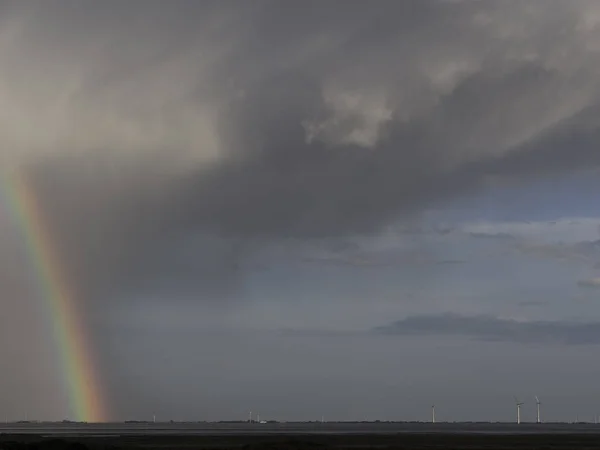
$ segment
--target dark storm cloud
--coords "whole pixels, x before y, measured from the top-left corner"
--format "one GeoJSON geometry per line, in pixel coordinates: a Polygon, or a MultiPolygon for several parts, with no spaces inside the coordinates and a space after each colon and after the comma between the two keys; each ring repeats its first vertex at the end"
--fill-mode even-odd
{"type": "Polygon", "coordinates": [[[526,343],[600,344],[600,323],[593,322],[587,323],[582,323],[562,321],[519,321],[483,315],[475,316],[465,316],[453,314],[412,316],[388,325],[376,328],[375,333],[388,335],[439,336],[462,336],[484,341],[496,341],[526,343]]]}
{"type": "Polygon", "coordinates": [[[182,1],[162,2],[75,2],[63,1],[8,3],[0,24],[0,97],[4,105],[1,159],[5,167],[21,167],[33,182],[68,269],[86,297],[137,288],[149,279],[165,277],[174,289],[182,284],[167,271],[196,278],[198,290],[216,280],[232,286],[247,252],[264,239],[328,237],[375,232],[395,219],[408,219],[423,207],[485,186],[491,178],[524,179],[549,172],[595,166],[600,162],[596,148],[600,33],[594,21],[599,9],[596,2],[502,2],[381,1],[375,9],[363,2],[182,1]],[[231,243],[206,247],[171,265],[172,246],[188,236],[209,242],[215,234],[231,243]]]}

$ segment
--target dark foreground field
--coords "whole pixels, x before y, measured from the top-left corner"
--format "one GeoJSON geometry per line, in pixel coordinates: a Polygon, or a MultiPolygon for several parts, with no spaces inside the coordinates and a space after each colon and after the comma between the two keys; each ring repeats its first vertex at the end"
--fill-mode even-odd
{"type": "Polygon", "coordinates": [[[300,449],[321,450],[334,449],[338,450],[387,449],[417,450],[424,449],[442,449],[499,450],[530,449],[549,450],[600,449],[600,435],[590,434],[526,434],[516,435],[504,434],[500,435],[488,434],[447,434],[404,433],[391,435],[301,435],[295,436],[265,435],[195,436],[126,436],[99,437],[87,436],[68,438],[44,437],[33,435],[0,435],[0,449],[56,450],[65,449],[77,450],[112,449],[155,449],[168,450],[217,449],[222,450],[233,449],[256,450],[293,450],[300,449]]]}

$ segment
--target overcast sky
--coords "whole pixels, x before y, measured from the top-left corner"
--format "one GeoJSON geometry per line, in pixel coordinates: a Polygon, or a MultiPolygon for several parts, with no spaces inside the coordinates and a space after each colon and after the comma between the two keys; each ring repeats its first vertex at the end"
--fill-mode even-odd
{"type": "MultiPolygon", "coordinates": [[[[245,419],[251,409],[266,419],[429,419],[430,405],[436,402],[438,420],[514,420],[514,395],[524,401],[523,418],[535,419],[534,394],[542,398],[546,420],[592,419],[600,410],[588,393],[596,391],[600,365],[596,356],[600,342],[600,150],[600,3],[594,0],[413,1],[171,0],[21,0],[0,2],[0,160],[3,174],[19,171],[30,179],[84,316],[113,419],[245,419]]],[[[59,419],[68,415],[48,330],[50,319],[32,282],[31,266],[6,202],[0,203],[0,356],[8,361],[0,378],[0,415],[59,419]]]]}

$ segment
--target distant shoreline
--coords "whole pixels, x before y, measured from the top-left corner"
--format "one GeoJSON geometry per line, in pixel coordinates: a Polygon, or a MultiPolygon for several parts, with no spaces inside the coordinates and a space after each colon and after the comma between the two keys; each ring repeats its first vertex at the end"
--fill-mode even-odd
{"type": "Polygon", "coordinates": [[[323,434],[340,435],[413,434],[417,433],[434,434],[492,434],[496,435],[547,434],[600,434],[600,426],[592,423],[537,423],[522,422],[519,426],[515,423],[465,422],[450,423],[444,422],[282,422],[257,423],[237,422],[130,422],[112,423],[42,422],[0,423],[0,433],[14,435],[74,436],[97,435],[129,436],[144,435],[159,436],[163,435],[176,436],[257,435],[305,435],[310,434],[319,435],[323,434]]]}
{"type": "MultiPolygon", "coordinates": [[[[151,425],[204,425],[208,426],[221,424],[226,425],[270,425],[274,424],[287,425],[378,425],[412,425],[435,426],[478,425],[495,425],[518,426],[512,421],[437,421],[433,423],[429,421],[387,421],[383,420],[363,421],[320,421],[316,420],[310,421],[286,421],[270,420],[261,422],[261,423],[254,421],[250,423],[248,420],[224,420],[212,421],[206,420],[190,421],[161,420],[163,421],[131,420],[108,422],[90,422],[63,420],[59,421],[30,420],[30,421],[20,420],[16,421],[0,422],[0,428],[13,425],[25,426],[38,425],[56,425],[60,426],[67,425],[95,426],[126,425],[144,424],[151,425]]],[[[570,422],[562,421],[546,421],[540,424],[532,421],[522,421],[521,426],[530,426],[534,425],[538,426],[561,425],[576,426],[580,425],[597,426],[600,430],[600,423],[596,423],[589,421],[570,422]]]]}

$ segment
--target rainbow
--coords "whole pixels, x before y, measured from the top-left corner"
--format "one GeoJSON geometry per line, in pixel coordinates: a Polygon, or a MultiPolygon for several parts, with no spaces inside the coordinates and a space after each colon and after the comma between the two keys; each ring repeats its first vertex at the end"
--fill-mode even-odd
{"type": "Polygon", "coordinates": [[[55,342],[60,355],[60,365],[70,408],[69,417],[77,421],[94,422],[105,422],[107,417],[99,386],[84,328],[78,311],[76,298],[72,284],[68,282],[64,268],[45,222],[43,209],[38,201],[34,187],[23,172],[15,172],[6,176],[2,182],[13,218],[22,234],[34,275],[38,281],[40,295],[48,305],[55,342]]]}

